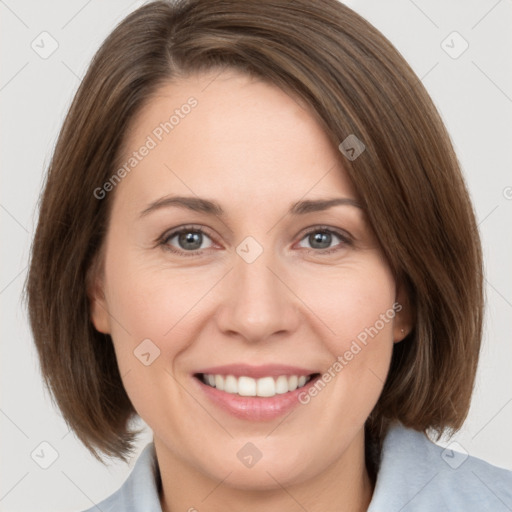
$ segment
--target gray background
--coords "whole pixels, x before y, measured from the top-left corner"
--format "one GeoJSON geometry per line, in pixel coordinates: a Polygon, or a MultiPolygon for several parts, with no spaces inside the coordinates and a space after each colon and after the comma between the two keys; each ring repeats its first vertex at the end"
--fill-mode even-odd
{"type": "MultiPolygon", "coordinates": [[[[0,226],[2,231],[0,293],[2,322],[0,432],[0,511],[70,511],[88,508],[119,487],[132,467],[118,463],[103,467],[81,446],[52,405],[43,386],[20,293],[26,276],[28,254],[37,216],[36,206],[43,176],[65,112],[95,50],[119,20],[143,2],[84,0],[20,1],[0,0],[2,65],[0,83],[2,153],[1,166],[0,226]],[[59,44],[55,52],[46,58],[39,56],[54,45],[59,44]]],[[[456,1],[427,0],[359,1],[346,2],[381,30],[405,56],[432,96],[450,132],[465,173],[480,224],[486,264],[487,308],[484,343],[472,408],[463,429],[453,439],[439,444],[459,443],[451,447],[512,470],[512,379],[511,375],[512,347],[510,341],[512,306],[510,213],[512,208],[511,143],[511,24],[512,2],[508,0],[456,1]],[[469,48],[459,56],[466,40],[469,48]]],[[[139,450],[151,439],[149,430],[139,443],[139,450]]]]}

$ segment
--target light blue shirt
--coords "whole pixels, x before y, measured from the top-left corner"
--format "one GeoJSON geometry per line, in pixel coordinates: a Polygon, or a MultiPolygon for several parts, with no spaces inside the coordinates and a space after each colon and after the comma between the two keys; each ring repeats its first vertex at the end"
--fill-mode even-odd
{"type": "MultiPolygon", "coordinates": [[[[391,427],[384,441],[376,484],[368,512],[460,512],[477,511],[512,512],[512,471],[501,469],[475,457],[438,446],[421,433],[397,424],[391,427]]],[[[150,443],[143,450],[130,475],[121,488],[105,500],[84,512],[162,512],[158,492],[158,472],[154,444],[150,443]]]]}

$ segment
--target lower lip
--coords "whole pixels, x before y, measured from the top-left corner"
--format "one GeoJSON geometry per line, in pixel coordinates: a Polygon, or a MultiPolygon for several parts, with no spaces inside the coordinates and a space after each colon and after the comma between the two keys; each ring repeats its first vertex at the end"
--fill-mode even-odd
{"type": "Polygon", "coordinates": [[[318,375],[302,387],[295,390],[282,394],[277,394],[272,397],[246,397],[235,394],[227,393],[218,389],[205,384],[197,377],[192,378],[199,386],[205,395],[216,405],[230,414],[238,418],[251,421],[268,421],[279,417],[289,412],[295,407],[302,404],[299,400],[299,395],[307,393],[309,388],[314,385],[318,377],[318,375]]]}

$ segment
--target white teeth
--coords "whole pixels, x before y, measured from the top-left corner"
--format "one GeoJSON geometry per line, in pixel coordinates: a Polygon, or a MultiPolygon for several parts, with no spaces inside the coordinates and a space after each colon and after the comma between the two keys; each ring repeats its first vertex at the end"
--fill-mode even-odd
{"type": "Polygon", "coordinates": [[[203,382],[208,385],[231,394],[236,394],[243,396],[273,397],[277,394],[283,394],[304,386],[310,380],[310,376],[296,376],[298,375],[287,376],[283,375],[276,378],[272,377],[264,377],[259,379],[255,379],[247,376],[236,377],[232,375],[222,376],[224,375],[203,374],[203,382]]]}
{"type": "Polygon", "coordinates": [[[288,386],[290,391],[297,389],[298,383],[298,377],[294,375],[288,378],[288,386]]]}
{"type": "Polygon", "coordinates": [[[248,377],[238,377],[238,394],[242,396],[257,396],[257,384],[255,379],[248,377]]]}
{"type": "Polygon", "coordinates": [[[219,375],[215,375],[215,387],[220,390],[224,390],[224,380],[223,376],[219,375]]]}
{"type": "Polygon", "coordinates": [[[234,376],[230,375],[224,379],[224,391],[234,394],[238,393],[238,382],[237,380],[234,376]]]}
{"type": "Polygon", "coordinates": [[[288,378],[285,376],[279,376],[276,381],[275,390],[277,394],[283,394],[289,391],[288,384],[288,378]]]}
{"type": "Polygon", "coordinates": [[[276,394],[275,387],[275,380],[271,377],[264,377],[266,378],[261,378],[257,380],[257,390],[256,394],[260,397],[271,397],[276,394]]]}

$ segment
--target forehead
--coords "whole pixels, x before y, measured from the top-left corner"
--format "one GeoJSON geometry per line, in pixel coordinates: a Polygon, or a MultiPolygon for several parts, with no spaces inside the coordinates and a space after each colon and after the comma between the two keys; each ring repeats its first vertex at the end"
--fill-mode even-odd
{"type": "Polygon", "coordinates": [[[127,164],[130,170],[122,181],[117,192],[129,199],[131,204],[152,201],[158,196],[170,193],[183,193],[214,197],[221,201],[254,207],[269,206],[269,200],[276,201],[276,194],[287,204],[305,197],[310,198],[330,196],[337,194],[355,198],[354,190],[342,167],[340,155],[313,114],[293,98],[275,86],[233,71],[197,74],[163,85],[134,118],[125,137],[125,143],[119,161],[120,166],[127,164]]]}

